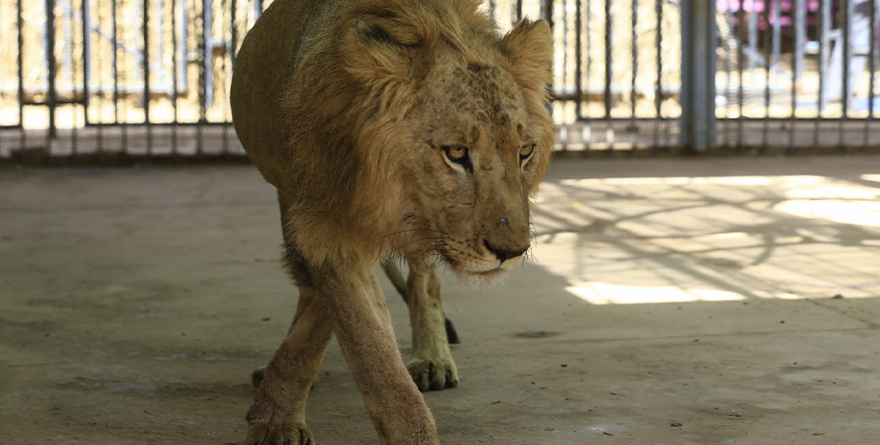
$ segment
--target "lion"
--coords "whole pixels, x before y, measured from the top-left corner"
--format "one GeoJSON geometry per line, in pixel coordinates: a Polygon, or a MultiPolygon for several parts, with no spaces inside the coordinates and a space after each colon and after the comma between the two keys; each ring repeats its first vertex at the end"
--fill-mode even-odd
{"type": "Polygon", "coordinates": [[[523,20],[504,36],[476,0],[275,0],[245,38],[237,56],[231,87],[231,105],[235,129],[245,150],[266,181],[276,187],[280,207],[286,267],[300,294],[290,330],[264,371],[248,414],[247,444],[315,444],[305,420],[306,399],[332,334],[336,334],[382,444],[439,444],[435,422],[420,391],[455,387],[459,379],[444,327],[445,313],[436,266],[444,265],[464,281],[481,286],[499,281],[530,249],[529,206],[546,171],[553,148],[553,121],[547,109],[552,72],[552,34],[546,21],[523,20]],[[393,275],[397,258],[410,266],[406,287],[413,339],[413,358],[404,365],[376,273],[380,264],[393,275]]]}

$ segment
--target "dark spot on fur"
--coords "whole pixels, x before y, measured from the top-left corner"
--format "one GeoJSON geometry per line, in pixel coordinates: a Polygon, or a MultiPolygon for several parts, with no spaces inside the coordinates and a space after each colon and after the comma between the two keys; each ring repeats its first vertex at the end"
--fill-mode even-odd
{"type": "Polygon", "coordinates": [[[294,243],[288,243],[285,247],[285,255],[282,261],[285,263],[288,273],[297,285],[304,287],[315,287],[311,275],[308,269],[308,265],[302,253],[294,243]]]}
{"type": "Polygon", "coordinates": [[[473,126],[471,130],[470,138],[471,144],[475,144],[480,139],[481,133],[478,127],[477,126],[473,126]]]}
{"type": "Polygon", "coordinates": [[[383,28],[379,24],[374,24],[365,29],[363,33],[365,38],[372,41],[385,44],[398,45],[400,44],[383,28]]]}
{"type": "Polygon", "coordinates": [[[483,65],[476,63],[469,63],[468,66],[468,70],[473,71],[471,72],[479,73],[488,68],[484,65],[483,65]]]}

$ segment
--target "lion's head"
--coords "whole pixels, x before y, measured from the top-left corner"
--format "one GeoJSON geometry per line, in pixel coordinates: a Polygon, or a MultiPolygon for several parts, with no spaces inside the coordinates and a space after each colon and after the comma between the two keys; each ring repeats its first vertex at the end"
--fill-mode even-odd
{"type": "Polygon", "coordinates": [[[497,36],[493,24],[468,1],[451,2],[447,9],[428,15],[406,8],[357,16],[342,48],[347,71],[364,86],[365,108],[359,111],[363,125],[358,145],[366,147],[366,164],[378,166],[371,180],[393,190],[399,204],[394,212],[403,226],[396,229],[395,250],[405,255],[435,253],[461,278],[472,283],[489,283],[498,279],[527,252],[530,246],[529,203],[545,173],[553,147],[553,124],[546,108],[547,89],[551,79],[552,41],[548,23],[524,20],[504,37],[497,36]]]}
{"type": "Polygon", "coordinates": [[[289,150],[256,163],[283,194],[296,197],[289,222],[303,256],[315,263],[367,256],[373,259],[389,251],[405,256],[436,254],[466,281],[484,283],[495,281],[527,251],[530,245],[529,204],[548,165],[553,147],[553,122],[546,108],[552,61],[552,38],[547,22],[524,20],[503,37],[475,0],[359,0],[338,5],[327,3],[321,18],[305,24],[308,37],[302,39],[293,60],[294,69],[284,103],[289,150]]]}

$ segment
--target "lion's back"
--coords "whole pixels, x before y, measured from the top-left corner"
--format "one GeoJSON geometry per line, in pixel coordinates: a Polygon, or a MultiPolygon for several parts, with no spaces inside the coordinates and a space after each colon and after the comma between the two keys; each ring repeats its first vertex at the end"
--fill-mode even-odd
{"type": "Polygon", "coordinates": [[[320,24],[315,19],[314,10],[323,7],[324,2],[317,0],[276,0],[263,14],[246,36],[237,54],[231,86],[230,99],[234,127],[243,147],[252,161],[268,181],[279,188],[284,187],[283,183],[286,173],[289,146],[287,135],[283,102],[296,66],[297,53],[303,50],[301,36],[320,24]]]}

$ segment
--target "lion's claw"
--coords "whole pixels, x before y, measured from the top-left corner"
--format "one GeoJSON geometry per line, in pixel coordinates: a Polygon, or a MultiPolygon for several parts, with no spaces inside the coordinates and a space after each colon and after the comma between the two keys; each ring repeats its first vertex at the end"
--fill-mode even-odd
{"type": "Polygon", "coordinates": [[[458,383],[457,372],[454,366],[428,360],[418,359],[414,359],[406,366],[409,372],[420,391],[439,390],[455,387],[458,383]]]}
{"type": "Polygon", "coordinates": [[[248,433],[245,445],[316,445],[316,444],[311,432],[304,426],[300,427],[293,425],[251,425],[248,429],[248,433]]]}

